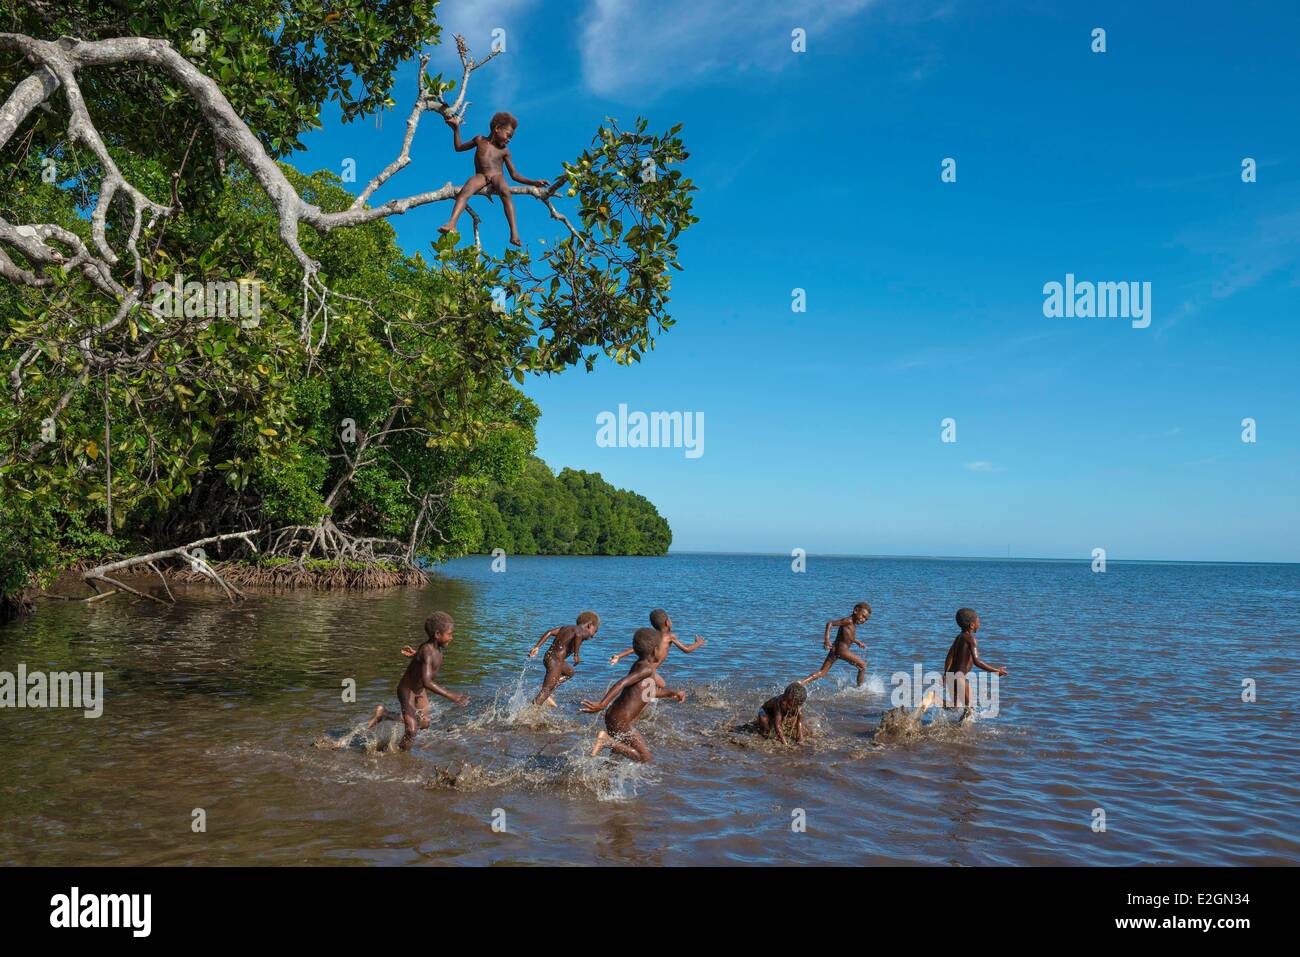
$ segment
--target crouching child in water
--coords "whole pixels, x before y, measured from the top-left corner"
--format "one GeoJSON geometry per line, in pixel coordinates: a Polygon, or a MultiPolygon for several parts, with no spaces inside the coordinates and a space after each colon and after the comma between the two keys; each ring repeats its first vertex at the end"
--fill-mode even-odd
{"type": "Polygon", "coordinates": [[[384,720],[401,720],[405,726],[405,733],[400,744],[401,751],[409,750],[418,731],[430,727],[428,692],[442,696],[461,707],[470,701],[467,695],[454,693],[438,685],[435,680],[441,668],[444,650],[453,640],[454,622],[451,616],[443,612],[433,612],[424,623],[427,640],[416,649],[405,647],[402,653],[412,658],[397,686],[400,714],[394,714],[381,705],[377,707],[374,716],[366,727],[373,728],[384,720]]]}
{"type": "Polygon", "coordinates": [[[585,713],[597,713],[608,708],[605,717],[605,730],[599,733],[591,755],[596,756],[607,745],[616,752],[638,762],[650,762],[651,754],[644,739],[634,726],[647,704],[657,698],[671,698],[680,702],[685,699],[685,692],[658,687],[655,680],[658,662],[657,657],[662,637],[654,628],[641,628],[634,634],[633,644],[636,660],[627,676],[612,686],[600,702],[583,701],[579,710],[585,713]]]}
{"type": "Polygon", "coordinates": [[[788,722],[792,723],[794,736],[796,745],[804,741],[803,708],[807,699],[807,689],[803,683],[795,682],[787,686],[783,693],[768,700],[760,708],[756,720],[758,732],[769,738],[774,734],[784,745],[789,743],[783,726],[788,722]]]}

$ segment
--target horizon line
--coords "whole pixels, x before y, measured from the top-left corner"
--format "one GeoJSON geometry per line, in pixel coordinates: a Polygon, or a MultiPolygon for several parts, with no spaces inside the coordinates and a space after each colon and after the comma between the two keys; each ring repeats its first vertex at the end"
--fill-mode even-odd
{"type": "MultiPolygon", "coordinates": [[[[1065,558],[1017,556],[985,556],[874,554],[830,552],[806,552],[805,558],[838,558],[953,561],[1002,561],[1076,563],[1091,564],[1092,558],[1065,558]]],[[[792,558],[787,552],[741,550],[737,551],[698,549],[672,549],[664,555],[603,555],[599,554],[579,555],[556,553],[509,554],[509,558],[658,558],[676,555],[715,555],[719,556],[792,558]]],[[[1170,564],[1300,566],[1298,561],[1162,559],[1137,558],[1113,559],[1107,557],[1107,564],[1170,564]]],[[[463,555],[443,560],[435,565],[473,556],[477,557],[492,554],[488,552],[470,552],[463,555]]]]}
{"type": "MultiPolygon", "coordinates": [[[[1009,555],[1001,556],[975,556],[910,554],[823,552],[806,551],[805,557],[899,559],[960,561],[1019,561],[1092,563],[1092,557],[1038,557],[1009,555]]],[[[1107,556],[1106,563],[1241,565],[1298,565],[1299,561],[1193,559],[1111,558],[1107,556]]],[[[778,551],[695,549],[675,549],[670,546],[668,554],[729,555],[763,557],[792,557],[789,553],[778,551]]],[[[597,557],[618,557],[614,556],[592,556],[597,557]]]]}

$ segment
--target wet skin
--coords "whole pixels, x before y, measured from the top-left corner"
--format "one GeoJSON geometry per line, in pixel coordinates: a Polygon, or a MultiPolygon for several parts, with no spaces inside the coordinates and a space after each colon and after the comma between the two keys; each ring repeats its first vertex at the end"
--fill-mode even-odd
{"type": "Polygon", "coordinates": [[[373,727],[383,720],[401,720],[406,728],[400,746],[401,750],[409,750],[418,731],[430,727],[428,693],[433,692],[461,707],[468,703],[470,697],[444,689],[435,680],[441,668],[445,648],[453,640],[453,629],[448,630],[423,643],[416,649],[404,648],[403,653],[412,657],[397,687],[397,695],[401,710],[399,715],[394,715],[382,706],[378,707],[368,727],[373,727]]]}
{"type": "Polygon", "coordinates": [[[474,149],[475,174],[469,178],[458,193],[452,213],[447,223],[437,228],[442,233],[454,232],[460,215],[473,195],[486,187],[489,193],[494,192],[500,197],[510,231],[510,242],[517,246],[521,244],[518,234],[514,204],[505,175],[507,171],[511,178],[522,185],[548,187],[550,181],[529,179],[521,176],[514,167],[508,145],[515,132],[509,125],[494,127],[489,136],[476,135],[467,142],[460,140],[460,117],[446,116],[445,121],[453,128],[455,150],[459,152],[474,149]]]}
{"type": "Polygon", "coordinates": [[[539,705],[551,701],[551,694],[560,683],[572,677],[576,671],[566,660],[571,654],[575,665],[580,663],[580,651],[583,643],[597,634],[598,628],[588,625],[565,625],[546,631],[529,652],[529,657],[534,657],[543,641],[553,636],[553,640],[543,659],[546,671],[542,689],[534,699],[534,704],[539,705]]]}
{"type": "Polygon", "coordinates": [[[599,704],[583,700],[579,710],[585,713],[597,713],[608,708],[605,720],[606,730],[599,734],[592,755],[596,755],[607,743],[615,751],[637,762],[648,762],[652,758],[648,746],[634,724],[651,700],[659,698],[671,698],[678,701],[686,699],[684,692],[658,687],[655,681],[657,662],[649,658],[639,658],[626,677],[613,685],[599,704]]]}
{"type": "Polygon", "coordinates": [[[802,706],[789,702],[783,694],[771,698],[762,705],[757,717],[759,728],[765,736],[771,736],[774,730],[777,738],[784,744],[789,743],[784,733],[783,725],[786,718],[793,717],[795,721],[795,743],[802,743],[804,736],[802,706]]]}
{"type": "MultiPolygon", "coordinates": [[[[666,659],[672,647],[677,647],[684,653],[691,653],[706,644],[705,640],[697,634],[695,642],[688,646],[683,644],[672,630],[672,620],[668,619],[660,632],[662,636],[656,660],[660,666],[666,659]]],[[[608,662],[613,666],[627,656],[635,654],[635,650],[630,648],[611,657],[608,662]]],[[[663,676],[656,671],[655,681],[658,687],[663,689],[666,685],[663,676]]]]}
{"type": "Polygon", "coordinates": [[[867,662],[852,652],[852,646],[856,644],[865,649],[865,644],[856,638],[856,626],[869,620],[870,614],[861,610],[841,619],[827,621],[823,644],[830,652],[819,669],[800,681],[804,684],[818,680],[826,675],[836,660],[844,660],[858,669],[857,686],[861,687],[865,682],[867,662]],[[837,628],[835,643],[832,648],[829,639],[830,631],[833,626],[837,628]]]}

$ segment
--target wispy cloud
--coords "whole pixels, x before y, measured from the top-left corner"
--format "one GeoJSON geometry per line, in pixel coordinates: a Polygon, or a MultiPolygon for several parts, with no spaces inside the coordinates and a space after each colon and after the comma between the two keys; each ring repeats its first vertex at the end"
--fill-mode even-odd
{"type": "Polygon", "coordinates": [[[760,70],[773,73],[792,63],[791,30],[799,26],[807,31],[811,50],[821,33],[857,15],[878,0],[658,0],[654,3],[638,3],[625,0],[590,0],[580,44],[583,78],[590,93],[616,98],[633,94],[644,100],[669,86],[689,83],[705,76],[760,70]]]}
{"type": "Polygon", "coordinates": [[[979,473],[992,473],[1004,471],[1002,467],[995,464],[989,461],[980,460],[966,463],[964,467],[969,471],[979,473]]]}
{"type": "Polygon", "coordinates": [[[518,30],[523,14],[536,5],[537,0],[474,0],[474,2],[444,3],[437,8],[437,19],[443,29],[443,43],[450,45],[451,35],[458,34],[464,36],[476,59],[480,59],[490,51],[493,38],[492,32],[499,28],[506,31],[506,41],[508,50],[514,32],[518,30]]]}
{"type": "Polygon", "coordinates": [[[1289,276],[1290,285],[1300,284],[1300,205],[1242,221],[1218,222],[1183,231],[1173,241],[1196,256],[1205,258],[1217,273],[1208,283],[1208,289],[1203,282],[1185,298],[1171,320],[1160,331],[1170,328],[1179,320],[1197,313],[1211,302],[1225,300],[1254,287],[1267,278],[1280,273],[1289,276]]]}
{"type": "Polygon", "coordinates": [[[450,57],[444,52],[441,68],[446,76],[459,79],[459,62],[456,58],[452,36],[458,34],[464,37],[474,59],[481,60],[492,51],[495,29],[504,30],[505,54],[496,58],[487,68],[475,74],[475,80],[471,87],[471,99],[474,86],[489,82],[494,97],[503,103],[516,99],[519,88],[519,78],[512,58],[508,55],[522,34],[521,26],[525,16],[537,4],[537,0],[473,0],[473,2],[443,3],[437,9],[437,18],[442,27],[442,46],[450,51],[450,57]]]}

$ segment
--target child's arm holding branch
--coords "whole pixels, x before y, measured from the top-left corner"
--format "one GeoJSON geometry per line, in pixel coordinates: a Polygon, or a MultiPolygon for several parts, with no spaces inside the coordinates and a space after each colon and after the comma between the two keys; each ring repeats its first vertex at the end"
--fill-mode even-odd
{"type": "Polygon", "coordinates": [[[459,133],[460,126],[462,122],[462,118],[455,115],[449,114],[444,116],[444,120],[453,130],[454,151],[461,152],[477,148],[478,135],[476,135],[466,142],[462,143],[459,133]]]}

